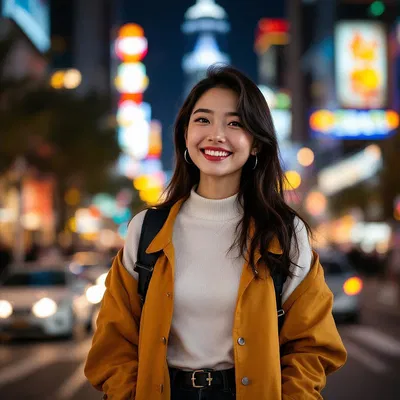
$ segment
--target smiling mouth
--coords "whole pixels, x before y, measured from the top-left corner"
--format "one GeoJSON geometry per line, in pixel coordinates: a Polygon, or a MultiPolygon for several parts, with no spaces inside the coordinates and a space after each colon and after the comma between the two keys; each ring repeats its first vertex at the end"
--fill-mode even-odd
{"type": "Polygon", "coordinates": [[[201,151],[205,158],[210,161],[221,161],[229,157],[229,156],[233,153],[228,151],[222,150],[217,150],[201,149],[201,151]]]}

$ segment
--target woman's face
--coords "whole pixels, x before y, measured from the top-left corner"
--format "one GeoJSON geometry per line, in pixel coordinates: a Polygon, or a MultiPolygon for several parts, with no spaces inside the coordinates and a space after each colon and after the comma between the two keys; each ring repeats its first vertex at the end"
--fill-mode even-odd
{"type": "Polygon", "coordinates": [[[200,171],[200,180],[212,178],[219,179],[224,178],[225,183],[228,178],[234,185],[239,185],[242,168],[251,154],[256,154],[253,148],[253,136],[244,129],[237,112],[238,96],[233,90],[222,88],[212,88],[203,94],[196,103],[191,114],[186,136],[186,144],[191,159],[200,171]]]}

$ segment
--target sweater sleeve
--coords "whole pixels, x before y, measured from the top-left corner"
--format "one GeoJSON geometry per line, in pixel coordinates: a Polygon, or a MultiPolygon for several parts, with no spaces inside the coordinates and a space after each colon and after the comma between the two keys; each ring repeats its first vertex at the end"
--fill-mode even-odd
{"type": "Polygon", "coordinates": [[[128,228],[128,235],[124,249],[117,254],[106,280],[106,290],[101,305],[97,322],[97,327],[85,366],[85,375],[95,388],[105,393],[107,400],[131,400],[135,399],[138,364],[138,354],[139,328],[141,312],[140,300],[137,294],[137,283],[136,274],[133,270],[136,259],[136,255],[144,214],[143,212],[134,217],[128,228]]]}
{"type": "Polygon", "coordinates": [[[282,296],[282,301],[283,305],[285,302],[304,279],[307,275],[309,273],[312,261],[312,251],[307,230],[302,220],[296,217],[294,221],[295,227],[295,232],[297,240],[298,249],[294,238],[292,239],[290,255],[292,263],[291,270],[293,274],[293,277],[287,279],[283,287],[282,296]]]}

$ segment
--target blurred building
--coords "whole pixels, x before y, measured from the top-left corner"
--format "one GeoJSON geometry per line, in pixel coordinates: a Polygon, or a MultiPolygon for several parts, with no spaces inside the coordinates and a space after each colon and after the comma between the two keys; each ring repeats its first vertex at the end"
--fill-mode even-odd
{"type": "Polygon", "coordinates": [[[254,47],[258,58],[258,81],[259,87],[266,99],[271,111],[274,122],[275,128],[281,147],[291,139],[292,129],[291,122],[292,124],[291,97],[287,85],[287,76],[288,72],[287,63],[287,48],[290,40],[289,29],[289,24],[287,20],[275,18],[263,18],[258,22],[254,47]]]}
{"type": "Polygon", "coordinates": [[[292,93],[289,89],[289,75],[292,71],[288,64],[289,49],[291,38],[288,19],[279,18],[263,18],[257,24],[254,49],[258,57],[258,79],[259,87],[267,102],[271,113],[279,145],[281,158],[288,183],[285,193],[287,201],[293,205],[299,204],[307,188],[307,173],[313,170],[309,167],[313,162],[313,154],[308,151],[305,162],[299,162],[297,155],[306,150],[301,150],[302,143],[293,126],[292,93]],[[297,196],[292,196],[295,189],[297,196]]]}
{"type": "Polygon", "coordinates": [[[224,45],[226,36],[230,29],[227,15],[224,9],[212,0],[197,0],[196,4],[189,8],[185,14],[185,20],[182,26],[182,32],[187,36],[188,52],[184,57],[182,63],[185,79],[184,95],[187,95],[196,83],[205,77],[207,69],[210,65],[218,63],[229,64],[230,60],[228,55],[223,52],[219,47],[224,45]]]}
{"type": "MultiPolygon", "coordinates": [[[[387,247],[389,227],[393,226],[393,206],[396,194],[400,193],[400,185],[395,183],[394,177],[396,166],[395,154],[399,141],[399,96],[397,71],[399,48],[397,34],[400,5],[398,1],[326,0],[305,1],[295,0],[289,4],[295,12],[290,12],[290,23],[295,25],[291,35],[300,39],[297,46],[298,55],[292,50],[291,68],[302,73],[296,77],[301,81],[299,90],[293,92],[293,107],[299,115],[304,115],[305,119],[298,127],[303,130],[302,139],[316,154],[314,179],[312,192],[319,195],[305,207],[318,224],[332,224],[333,237],[340,242],[355,240],[353,234],[357,224],[365,224],[364,232],[368,232],[369,240],[375,234],[375,239],[369,242],[365,249],[372,250],[376,248],[382,251],[387,247]],[[326,204],[326,212],[319,213],[318,203],[324,197],[326,204]],[[382,224],[382,226],[375,225],[369,229],[367,224],[382,224]]],[[[357,236],[358,244],[365,243],[357,236]]]]}
{"type": "Polygon", "coordinates": [[[29,2],[24,1],[6,0],[0,0],[0,39],[3,44],[3,50],[8,42],[7,53],[3,62],[1,74],[3,79],[21,79],[26,78],[43,79],[47,71],[47,62],[45,54],[50,47],[50,25],[49,6],[47,1],[33,0],[29,2]]]}
{"type": "MultiPolygon", "coordinates": [[[[51,57],[53,73],[60,72],[59,79],[55,76],[56,87],[59,86],[56,81],[61,80],[61,73],[73,69],[76,76],[79,72],[79,79],[75,89],[82,95],[90,92],[105,93],[110,93],[112,53],[111,47],[112,29],[115,17],[115,12],[118,2],[112,2],[108,0],[90,0],[80,1],[54,0],[52,10],[52,42],[51,57]]],[[[66,86],[76,86],[72,84],[66,86]]]]}
{"type": "MultiPolygon", "coordinates": [[[[47,0],[32,0],[28,2],[20,0],[1,0],[0,5],[0,44],[1,48],[0,81],[0,107],[8,113],[10,107],[9,99],[16,95],[24,95],[27,91],[37,87],[44,83],[47,76],[48,66],[48,60],[47,55],[50,48],[50,7],[47,0]]],[[[26,162],[22,153],[0,176],[0,239],[4,240],[7,245],[14,248],[14,257],[21,259],[29,244],[36,240],[38,234],[48,240],[54,232],[53,193],[53,181],[47,177],[36,178],[29,176],[26,162]]],[[[31,132],[26,132],[27,137],[31,132]]]]}
{"type": "Polygon", "coordinates": [[[75,10],[74,18],[73,67],[82,73],[82,82],[78,90],[83,93],[91,91],[102,92],[108,92],[110,89],[110,59],[111,57],[110,44],[112,21],[113,14],[112,9],[112,2],[105,0],[75,0],[74,4],[75,10]]]}

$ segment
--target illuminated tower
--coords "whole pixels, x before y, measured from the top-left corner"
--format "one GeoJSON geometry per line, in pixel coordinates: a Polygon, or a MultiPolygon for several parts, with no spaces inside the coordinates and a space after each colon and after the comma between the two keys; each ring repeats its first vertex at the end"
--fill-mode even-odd
{"type": "Polygon", "coordinates": [[[229,56],[220,50],[219,42],[223,42],[226,35],[229,31],[230,27],[225,10],[213,0],[197,0],[196,4],[188,9],[185,15],[185,20],[182,26],[182,32],[187,36],[188,47],[193,50],[186,54],[183,59],[182,65],[185,76],[184,90],[185,96],[198,81],[205,77],[207,69],[210,65],[218,63],[229,64],[230,60],[229,56]]]}

